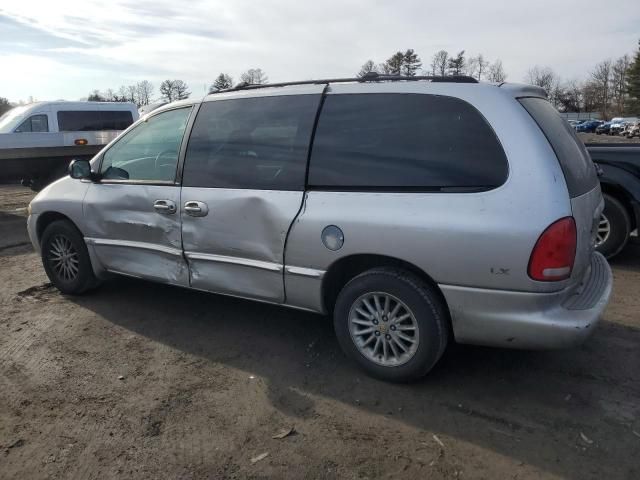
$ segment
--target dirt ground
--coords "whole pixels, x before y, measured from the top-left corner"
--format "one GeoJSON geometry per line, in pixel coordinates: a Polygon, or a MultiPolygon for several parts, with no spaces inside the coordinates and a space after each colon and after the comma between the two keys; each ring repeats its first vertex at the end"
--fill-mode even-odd
{"type": "Polygon", "coordinates": [[[634,137],[630,139],[625,137],[620,136],[598,135],[594,133],[584,133],[578,132],[578,137],[582,139],[584,143],[611,143],[632,144],[636,144],[640,146],[640,137],[634,137]]]}
{"type": "Polygon", "coordinates": [[[0,196],[0,294],[0,479],[216,478],[300,478],[625,479],[640,479],[640,244],[631,245],[614,261],[615,295],[595,333],[583,346],[567,351],[527,352],[452,345],[434,371],[417,384],[391,385],[366,377],[341,354],[327,318],[297,311],[122,278],[104,284],[100,289],[83,297],[65,297],[50,286],[38,259],[27,242],[22,208],[31,193],[18,187],[1,187],[0,196]],[[290,428],[295,433],[279,439],[271,437],[290,428]]]}

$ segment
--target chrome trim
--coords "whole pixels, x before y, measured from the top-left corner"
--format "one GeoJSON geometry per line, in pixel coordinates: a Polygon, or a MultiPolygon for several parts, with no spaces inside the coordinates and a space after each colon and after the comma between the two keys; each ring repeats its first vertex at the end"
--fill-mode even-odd
{"type": "Polygon", "coordinates": [[[326,272],[326,271],[319,270],[310,268],[291,266],[286,266],[285,269],[286,273],[296,275],[314,278],[322,278],[326,272]]]}
{"type": "Polygon", "coordinates": [[[108,239],[85,237],[85,241],[87,244],[109,246],[135,248],[156,251],[176,256],[182,256],[182,250],[162,245],[144,242],[108,239]]]}
{"type": "Polygon", "coordinates": [[[202,253],[192,252],[185,252],[186,257],[191,260],[200,260],[241,265],[249,267],[278,272],[282,272],[283,268],[281,264],[244,258],[202,253]]]}

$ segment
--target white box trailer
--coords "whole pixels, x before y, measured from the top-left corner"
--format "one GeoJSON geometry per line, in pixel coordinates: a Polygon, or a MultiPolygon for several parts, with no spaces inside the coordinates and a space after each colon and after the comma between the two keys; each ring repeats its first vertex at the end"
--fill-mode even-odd
{"type": "Polygon", "coordinates": [[[0,182],[18,181],[37,189],[66,174],[66,168],[72,158],[91,158],[106,145],[139,118],[138,111],[134,103],[114,102],[80,102],[56,101],[54,102],[39,102],[13,108],[0,117],[0,182]]]}

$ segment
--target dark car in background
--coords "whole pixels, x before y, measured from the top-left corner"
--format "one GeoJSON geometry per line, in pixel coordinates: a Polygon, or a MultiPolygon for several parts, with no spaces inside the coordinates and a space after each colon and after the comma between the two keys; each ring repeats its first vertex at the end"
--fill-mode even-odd
{"type": "Polygon", "coordinates": [[[612,122],[605,122],[596,127],[595,132],[598,135],[605,134],[609,134],[610,132],[610,128],[612,124],[612,122]]]}
{"type": "Polygon", "coordinates": [[[615,256],[625,247],[631,234],[640,226],[640,146],[627,144],[586,144],[587,149],[592,159],[596,163],[599,173],[600,183],[605,203],[604,209],[598,225],[596,241],[596,249],[608,258],[615,256]]]}
{"type": "Polygon", "coordinates": [[[595,132],[597,127],[601,125],[603,123],[602,121],[594,120],[588,120],[577,125],[575,128],[577,132],[591,133],[595,132]]]}

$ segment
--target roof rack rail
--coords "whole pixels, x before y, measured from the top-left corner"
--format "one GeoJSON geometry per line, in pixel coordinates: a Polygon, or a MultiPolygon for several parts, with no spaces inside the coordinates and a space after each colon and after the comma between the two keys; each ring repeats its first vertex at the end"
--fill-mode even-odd
{"type": "Polygon", "coordinates": [[[219,93],[242,90],[299,85],[311,85],[316,84],[339,83],[356,82],[363,83],[368,82],[391,81],[424,81],[450,83],[480,83],[474,77],[461,75],[443,76],[408,76],[380,74],[376,72],[369,72],[361,77],[324,79],[298,81],[290,82],[259,84],[251,84],[244,82],[238,84],[234,87],[214,92],[213,93],[219,93]]]}

